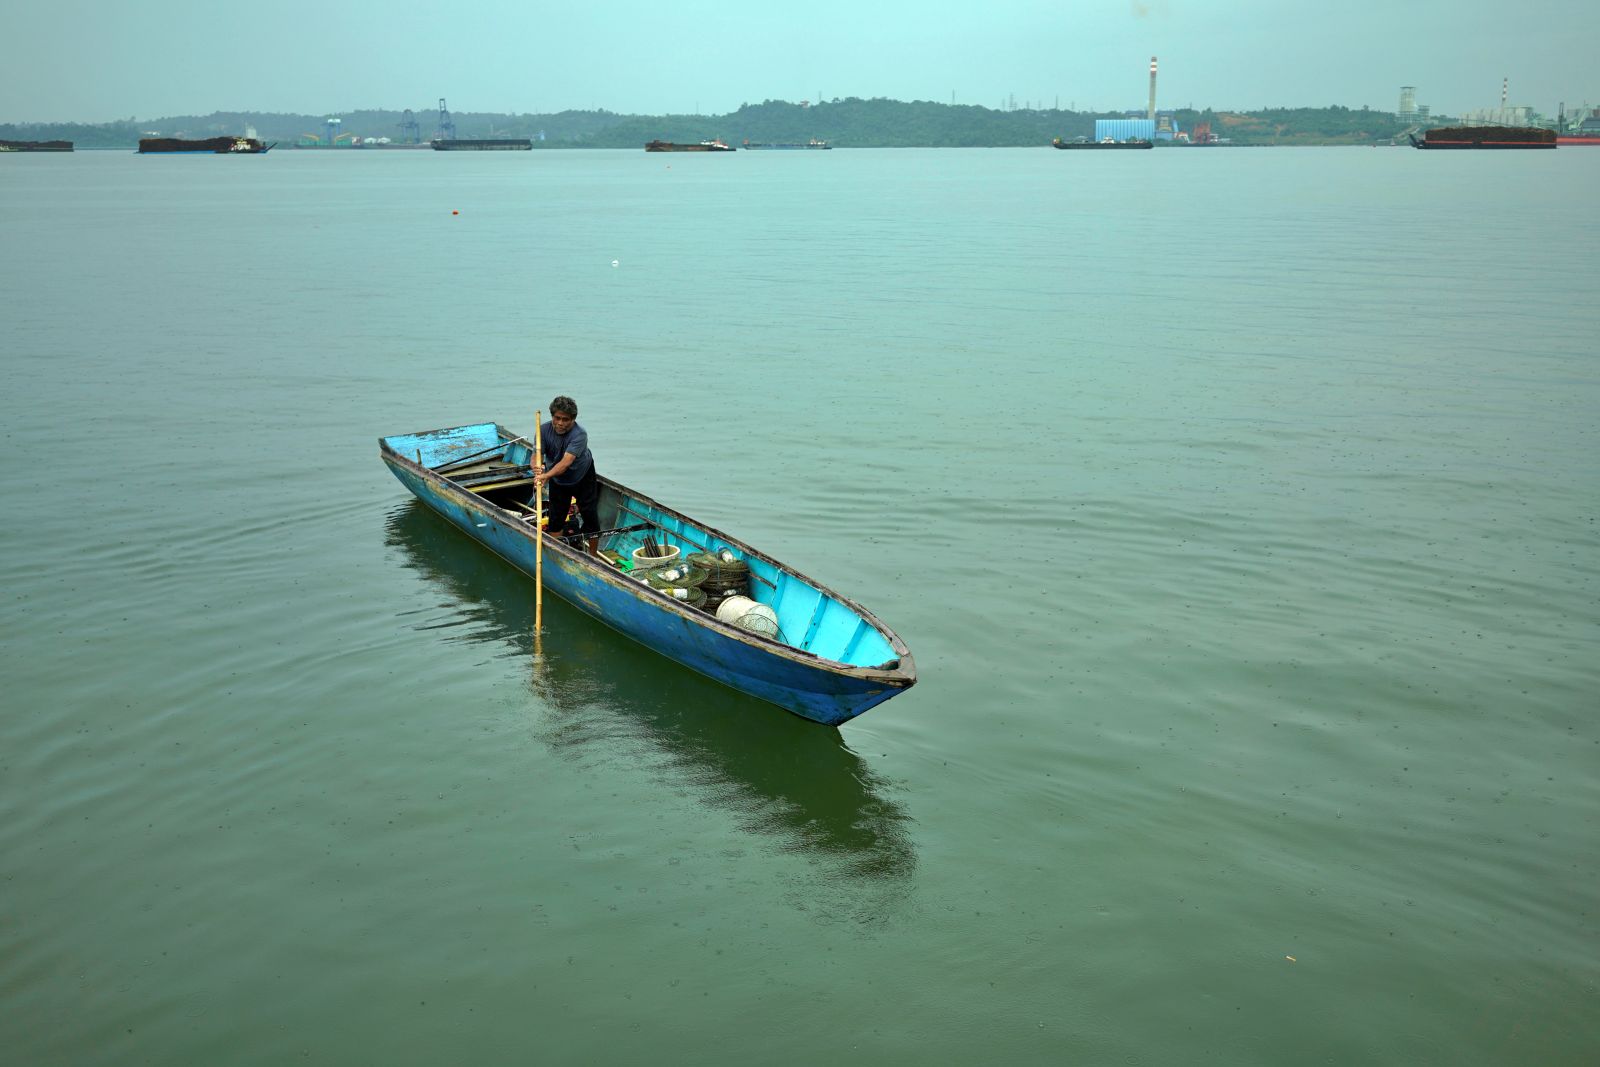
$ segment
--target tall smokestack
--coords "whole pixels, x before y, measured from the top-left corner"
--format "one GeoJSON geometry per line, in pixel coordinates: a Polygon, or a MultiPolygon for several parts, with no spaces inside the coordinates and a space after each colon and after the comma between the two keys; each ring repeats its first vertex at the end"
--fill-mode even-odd
{"type": "Polygon", "coordinates": [[[1503,78],[1502,90],[1501,109],[1504,110],[1508,107],[1508,77],[1503,78]]]}
{"type": "Polygon", "coordinates": [[[1156,117],[1156,91],[1157,69],[1157,57],[1152,56],[1150,64],[1150,87],[1149,92],[1148,119],[1153,122],[1156,117]]]}

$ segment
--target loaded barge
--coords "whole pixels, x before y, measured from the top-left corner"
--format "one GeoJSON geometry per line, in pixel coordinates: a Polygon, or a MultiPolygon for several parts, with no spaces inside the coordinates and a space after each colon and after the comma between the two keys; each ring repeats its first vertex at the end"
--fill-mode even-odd
{"type": "Polygon", "coordinates": [[[531,139],[525,138],[515,139],[436,139],[430,142],[435,151],[531,151],[531,139]]]}
{"type": "Polygon", "coordinates": [[[174,153],[235,155],[240,154],[264,154],[274,146],[251,137],[229,137],[225,136],[199,140],[190,140],[175,138],[146,138],[139,141],[138,154],[174,153]]]}
{"type": "Polygon", "coordinates": [[[748,150],[830,150],[832,146],[828,141],[811,138],[808,142],[768,143],[753,143],[748,140],[743,141],[743,147],[748,150]]]}
{"type": "Polygon", "coordinates": [[[1473,127],[1449,127],[1428,129],[1420,141],[1415,135],[1407,134],[1412,146],[1419,149],[1555,149],[1558,143],[1556,133],[1552,130],[1530,127],[1477,126],[1473,127]]]}
{"type": "Polygon", "coordinates": [[[1098,142],[1082,139],[1071,141],[1064,141],[1059,138],[1055,138],[1052,143],[1054,148],[1068,150],[1106,150],[1149,149],[1153,147],[1153,142],[1145,140],[1128,140],[1124,141],[1104,140],[1098,142]]]}
{"type": "Polygon", "coordinates": [[[732,152],[734,148],[719,140],[702,141],[696,144],[667,142],[659,140],[653,140],[645,144],[645,151],[650,152],[732,152]]]}
{"type": "Polygon", "coordinates": [[[22,141],[0,140],[0,152],[74,152],[74,143],[70,141],[58,140],[38,142],[34,141],[22,141]]]}

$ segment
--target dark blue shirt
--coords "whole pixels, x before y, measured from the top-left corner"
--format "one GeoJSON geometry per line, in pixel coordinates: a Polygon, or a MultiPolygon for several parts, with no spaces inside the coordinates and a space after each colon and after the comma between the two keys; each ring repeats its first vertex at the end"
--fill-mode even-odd
{"type": "Polygon", "coordinates": [[[572,454],[575,460],[562,474],[553,480],[554,484],[565,486],[575,486],[593,468],[593,459],[587,443],[587,434],[580,424],[574,422],[566,433],[559,435],[548,421],[541,425],[540,430],[544,462],[547,469],[558,464],[565,454],[572,454]]]}

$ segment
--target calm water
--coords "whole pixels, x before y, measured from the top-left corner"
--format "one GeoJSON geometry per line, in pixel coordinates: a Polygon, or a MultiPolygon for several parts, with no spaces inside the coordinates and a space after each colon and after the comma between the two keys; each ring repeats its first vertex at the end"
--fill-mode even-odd
{"type": "Polygon", "coordinates": [[[0,159],[0,282],[7,307],[0,380],[4,713],[0,718],[0,1049],[16,1065],[620,1062],[1590,1064],[1600,1053],[1600,669],[1600,417],[1598,151],[1424,155],[1402,150],[1291,149],[1091,155],[1035,149],[665,157],[632,152],[144,158],[119,152],[0,159]],[[530,582],[414,505],[377,459],[378,436],[494,418],[524,431],[556,392],[577,396],[602,471],[756,543],[863,602],[899,631],[918,658],[920,685],[837,732],[805,723],[676,668],[554,600],[535,656],[530,582]]]}

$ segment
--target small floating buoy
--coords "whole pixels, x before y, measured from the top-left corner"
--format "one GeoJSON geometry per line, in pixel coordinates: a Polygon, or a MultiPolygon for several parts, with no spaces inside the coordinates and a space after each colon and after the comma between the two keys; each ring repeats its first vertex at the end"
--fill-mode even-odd
{"type": "Polygon", "coordinates": [[[619,261],[615,259],[611,261],[611,265],[615,268],[619,266],[619,261]]]}
{"type": "Polygon", "coordinates": [[[455,216],[459,215],[459,210],[452,210],[452,215],[455,216]]]}

